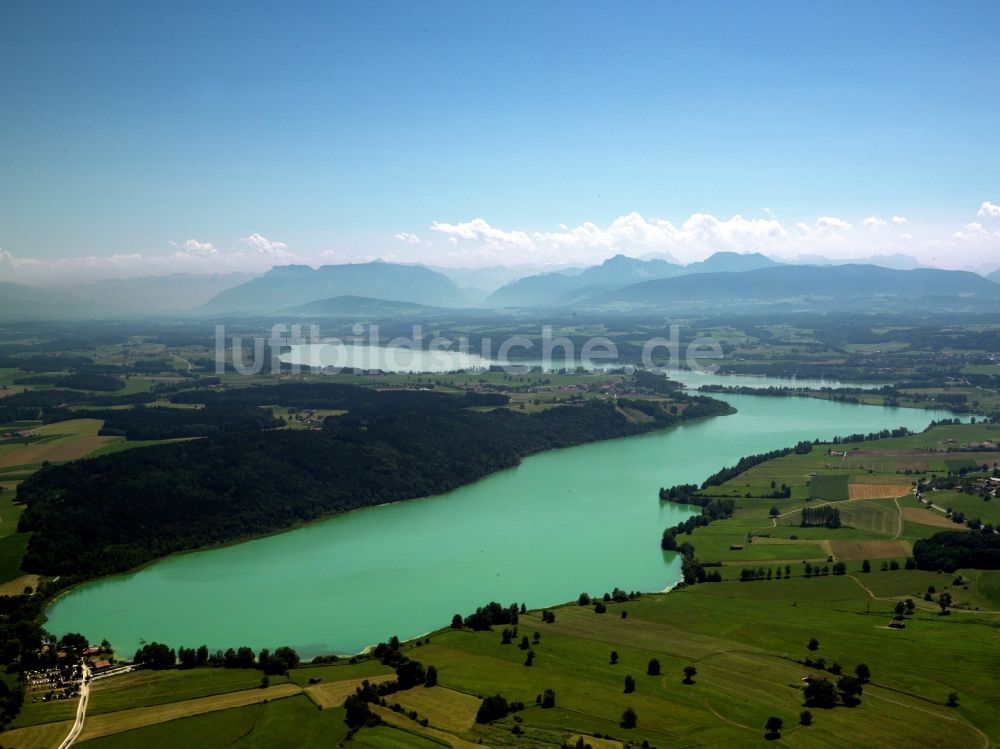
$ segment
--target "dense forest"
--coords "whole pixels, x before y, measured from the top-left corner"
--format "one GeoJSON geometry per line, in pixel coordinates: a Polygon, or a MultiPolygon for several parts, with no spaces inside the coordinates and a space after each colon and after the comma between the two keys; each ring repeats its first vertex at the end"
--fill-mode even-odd
{"type": "Polygon", "coordinates": [[[129,440],[149,440],[207,436],[235,432],[259,431],[284,425],[284,421],[273,416],[272,409],[227,404],[196,409],[148,407],[138,405],[131,409],[90,410],[79,412],[89,417],[103,420],[104,424],[100,431],[101,436],[124,436],[129,440]]]}
{"type": "Polygon", "coordinates": [[[22,567],[24,571],[63,576],[67,582],[126,570],[173,552],[215,544],[281,529],[331,513],[443,492],[516,464],[522,457],[543,450],[644,432],[694,417],[730,412],[729,405],[701,396],[676,395],[674,400],[686,404],[680,416],[658,407],[653,420],[643,423],[632,422],[611,401],[590,401],[525,415],[504,408],[481,413],[465,407],[478,400],[427,392],[370,390],[346,385],[320,386],[325,395],[315,400],[310,386],[290,386],[286,392],[274,392],[285,385],[198,395],[213,407],[248,408],[264,401],[347,409],[347,415],[328,418],[322,431],[280,430],[217,434],[198,440],[127,451],[57,466],[45,466],[19,486],[17,498],[27,504],[18,529],[33,532],[22,567]]]}
{"type": "Polygon", "coordinates": [[[945,531],[935,534],[931,538],[918,540],[914,545],[913,553],[918,569],[942,571],[950,573],[961,568],[991,569],[1000,569],[1000,535],[990,532],[945,531]]]}

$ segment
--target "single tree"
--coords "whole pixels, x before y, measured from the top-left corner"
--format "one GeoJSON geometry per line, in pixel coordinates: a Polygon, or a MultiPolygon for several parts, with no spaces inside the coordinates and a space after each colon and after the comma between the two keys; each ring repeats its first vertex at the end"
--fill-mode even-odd
{"type": "Polygon", "coordinates": [[[941,613],[944,614],[948,613],[948,609],[952,604],[952,597],[950,593],[946,592],[942,592],[938,597],[937,603],[941,609],[941,613]]]}
{"type": "Polygon", "coordinates": [[[765,736],[773,738],[779,737],[783,726],[783,721],[780,717],[770,716],[765,725],[765,736]]]}
{"type": "Polygon", "coordinates": [[[810,651],[816,651],[819,646],[819,641],[815,638],[810,638],[809,642],[808,642],[807,646],[810,651]]]}
{"type": "Polygon", "coordinates": [[[630,675],[626,675],[624,681],[624,693],[631,693],[635,691],[635,682],[634,678],[630,675]]]}
{"type": "Polygon", "coordinates": [[[862,682],[859,678],[850,676],[842,676],[837,682],[836,686],[842,700],[845,705],[852,705],[857,703],[859,698],[863,692],[862,682]]]}
{"type": "Polygon", "coordinates": [[[864,663],[859,663],[855,668],[855,674],[862,683],[869,683],[871,676],[870,668],[864,663]]]}
{"type": "Polygon", "coordinates": [[[534,655],[535,655],[533,650],[529,649],[527,653],[526,659],[524,665],[527,667],[531,667],[533,664],[534,655]]]}
{"type": "Polygon", "coordinates": [[[868,559],[863,560],[862,567],[862,573],[870,573],[871,569],[871,565],[868,559]]]}
{"type": "Polygon", "coordinates": [[[616,665],[619,660],[619,656],[617,652],[613,650],[610,654],[610,665],[616,665]]]}
{"type": "Polygon", "coordinates": [[[835,705],[837,693],[833,683],[823,677],[822,679],[814,679],[809,682],[804,689],[805,706],[811,706],[825,708],[830,708],[835,705]]]}
{"type": "Polygon", "coordinates": [[[542,697],[541,703],[541,707],[544,709],[553,708],[555,705],[555,692],[551,689],[546,689],[542,697]]]}
{"type": "Polygon", "coordinates": [[[490,697],[486,697],[481,704],[476,715],[476,722],[482,724],[488,723],[505,717],[510,711],[510,707],[506,699],[500,694],[490,697]]]}
{"type": "Polygon", "coordinates": [[[693,665],[689,665],[683,668],[683,672],[684,676],[683,683],[689,684],[693,683],[694,677],[697,673],[697,669],[693,665]]]}
{"type": "Polygon", "coordinates": [[[620,726],[625,729],[631,729],[636,727],[637,723],[637,716],[633,708],[629,707],[623,711],[620,726]]]}
{"type": "Polygon", "coordinates": [[[647,675],[654,676],[660,675],[661,667],[659,661],[654,658],[649,661],[647,669],[647,675]]]}
{"type": "Polygon", "coordinates": [[[437,685],[438,674],[436,666],[433,665],[429,665],[426,670],[426,674],[424,684],[425,687],[433,687],[437,685]]]}
{"type": "Polygon", "coordinates": [[[900,601],[895,604],[894,611],[896,620],[903,620],[906,610],[906,606],[904,602],[900,601]]]}
{"type": "Polygon", "coordinates": [[[953,708],[957,708],[959,704],[959,698],[957,692],[952,692],[948,695],[947,702],[947,706],[953,708]]]}
{"type": "Polygon", "coordinates": [[[805,710],[800,713],[800,724],[804,726],[809,726],[812,722],[812,714],[809,710],[805,710]]]}
{"type": "Polygon", "coordinates": [[[461,629],[463,625],[463,620],[461,614],[455,614],[452,619],[451,628],[457,629],[461,629]]]}

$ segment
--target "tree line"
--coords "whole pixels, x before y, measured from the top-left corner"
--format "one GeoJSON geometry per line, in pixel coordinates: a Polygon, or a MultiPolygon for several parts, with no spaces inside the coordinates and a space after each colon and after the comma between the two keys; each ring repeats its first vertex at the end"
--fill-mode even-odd
{"type": "MultiPolygon", "coordinates": [[[[335,400],[320,400],[321,407],[348,406],[349,414],[327,419],[321,431],[279,430],[212,435],[200,440],[147,447],[40,469],[18,487],[17,499],[26,505],[18,530],[32,533],[22,565],[25,572],[63,576],[67,582],[123,571],[176,551],[217,544],[283,528],[332,513],[445,492],[518,463],[524,456],[547,449],[647,432],[670,422],[671,415],[643,424],[632,423],[609,402],[594,400],[575,406],[560,406],[527,415],[506,409],[478,412],[464,408],[464,398],[430,392],[376,391],[351,386],[321,384],[322,392],[340,392],[335,400]]],[[[210,405],[257,406],[257,401],[276,397],[264,388],[246,388],[246,395],[200,394],[210,405]]],[[[304,403],[310,386],[296,386],[304,403]]]]}

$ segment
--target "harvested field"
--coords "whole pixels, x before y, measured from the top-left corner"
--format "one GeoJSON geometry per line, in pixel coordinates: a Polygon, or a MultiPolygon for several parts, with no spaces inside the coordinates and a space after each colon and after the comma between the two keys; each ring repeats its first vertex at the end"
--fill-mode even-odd
{"type": "Polygon", "coordinates": [[[906,507],[902,509],[903,515],[903,520],[929,526],[945,528],[952,530],[961,530],[966,529],[964,525],[956,524],[941,512],[927,508],[906,507]]]}
{"type": "Polygon", "coordinates": [[[842,523],[848,527],[861,529],[892,536],[896,534],[899,526],[899,511],[895,503],[890,501],[874,501],[868,502],[859,501],[852,503],[844,503],[839,505],[842,523]]]}
{"type": "Polygon", "coordinates": [[[6,595],[8,596],[21,595],[25,587],[29,586],[36,589],[41,578],[37,575],[27,574],[6,582],[0,585],[0,596],[6,595]]]}
{"type": "Polygon", "coordinates": [[[854,500],[892,498],[903,496],[911,492],[912,488],[910,484],[872,483],[851,483],[848,487],[849,499],[854,500]]]}
{"type": "Polygon", "coordinates": [[[414,710],[422,717],[426,717],[432,726],[439,727],[447,731],[461,733],[470,730],[475,722],[475,717],[482,701],[473,696],[439,686],[430,688],[417,688],[397,693],[394,700],[408,710],[414,710]]]}
{"type": "Polygon", "coordinates": [[[379,706],[373,706],[372,710],[381,717],[384,723],[390,726],[398,728],[406,732],[429,739],[435,743],[449,745],[455,749],[479,749],[483,745],[462,739],[432,727],[422,727],[416,722],[403,715],[379,706]]]}
{"type": "Polygon", "coordinates": [[[283,684],[265,689],[251,689],[148,707],[136,708],[87,717],[80,740],[85,741],[99,737],[200,714],[274,700],[300,693],[302,688],[294,684],[283,684]]]}
{"type": "Polygon", "coordinates": [[[880,473],[892,473],[898,471],[924,472],[930,469],[926,460],[858,459],[847,459],[843,465],[848,468],[874,471],[880,473]]]}
{"type": "Polygon", "coordinates": [[[111,442],[121,441],[121,437],[105,437],[93,435],[73,437],[65,441],[59,440],[29,444],[0,457],[0,468],[4,468],[22,465],[35,465],[45,461],[56,462],[63,462],[78,459],[111,442]]]}
{"type": "Polygon", "coordinates": [[[393,673],[381,675],[312,685],[304,688],[306,694],[316,705],[325,708],[339,707],[343,705],[347,697],[355,693],[356,689],[366,680],[373,684],[394,680],[397,676],[393,673]]]}
{"type": "Polygon", "coordinates": [[[59,721],[3,731],[3,745],[13,747],[17,749],[51,749],[59,746],[69,733],[74,721],[59,721]]]}
{"type": "Polygon", "coordinates": [[[831,552],[837,561],[887,559],[909,557],[911,553],[910,546],[904,541],[843,540],[827,542],[831,552]]]}

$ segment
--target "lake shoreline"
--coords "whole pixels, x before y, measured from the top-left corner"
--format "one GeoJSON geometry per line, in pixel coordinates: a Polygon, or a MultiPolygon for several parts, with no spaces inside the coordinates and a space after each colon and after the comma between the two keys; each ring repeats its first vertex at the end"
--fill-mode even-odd
{"type": "MultiPolygon", "coordinates": [[[[160,604],[136,602],[128,591],[151,591],[200,570],[178,593],[188,599],[201,585],[222,586],[200,562],[174,563],[191,556],[188,550],[155,561],[166,565],[122,584],[124,575],[111,575],[78,600],[65,594],[82,590],[75,585],[46,611],[64,626],[96,634],[104,627],[97,598],[125,596],[130,609],[120,615],[130,634],[120,630],[108,639],[126,643],[139,636],[174,642],[232,643],[238,640],[272,647],[280,641],[318,654],[358,652],[375,637],[429,631],[458,611],[467,612],[492,600],[523,600],[534,609],[573,597],[575,590],[620,587],[658,593],[674,588],[668,578],[677,576],[676,558],[658,573],[664,555],[657,543],[661,529],[691,516],[691,511],[670,515],[657,506],[656,491],[659,486],[698,481],[747,454],[786,447],[802,439],[831,438],[845,432],[872,431],[904,425],[919,429],[944,414],[906,409],[882,409],[810,399],[807,406],[782,399],[732,396],[736,421],[703,418],[636,435],[543,451],[520,463],[443,494],[379,504],[380,514],[349,511],[252,539],[196,551],[212,552],[211,562],[233,560],[253,579],[263,573],[262,591],[274,573],[271,555],[279,548],[292,554],[289,560],[274,559],[278,567],[303,563],[323,571],[322,582],[307,583],[298,600],[286,603],[310,621],[326,606],[332,606],[331,632],[297,620],[290,628],[268,618],[233,626],[214,620],[217,635],[199,626],[144,624],[144,609],[160,604]],[[419,553],[372,556],[373,567],[356,565],[353,548],[365,548],[364,539],[386,538],[407,548],[430,532],[419,553]],[[533,498],[520,496],[520,486],[551,475],[552,489],[533,498]],[[593,543],[626,552],[613,557],[586,555],[584,548],[593,543]],[[261,547],[257,545],[294,530],[309,533],[261,547]],[[355,575],[362,595],[348,599],[332,591],[353,590],[355,575]],[[450,546],[473,553],[454,566],[450,546]],[[460,530],[470,523],[485,524],[486,535],[460,530]],[[311,549],[323,542],[321,557],[303,556],[302,547],[311,549]],[[553,578],[536,576],[537,565],[552,566],[553,578]],[[426,588],[430,578],[446,581],[443,587],[426,588]],[[427,613],[411,617],[411,613],[441,609],[429,622],[427,613]],[[424,568],[440,556],[433,573],[423,574],[424,568]],[[390,582],[385,576],[398,564],[403,565],[390,582]],[[258,630],[272,630],[280,635],[253,634],[258,630]],[[320,595],[321,606],[306,602],[320,595]],[[95,625],[83,620],[97,614],[95,625]]],[[[221,605],[209,600],[207,613],[221,605]]]]}

